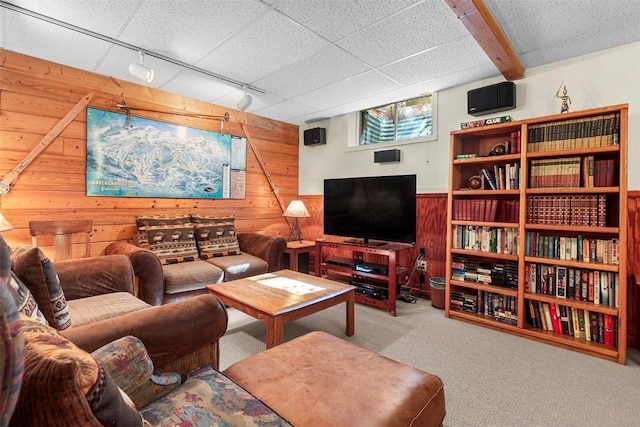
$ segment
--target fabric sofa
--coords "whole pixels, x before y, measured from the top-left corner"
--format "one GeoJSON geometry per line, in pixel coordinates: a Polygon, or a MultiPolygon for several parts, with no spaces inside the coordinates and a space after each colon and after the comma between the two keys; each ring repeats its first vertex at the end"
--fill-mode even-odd
{"type": "Polygon", "coordinates": [[[181,300],[196,295],[208,293],[205,285],[247,277],[280,269],[281,259],[286,247],[286,240],[280,237],[273,237],[251,232],[236,233],[233,217],[212,217],[193,215],[182,216],[140,216],[136,218],[137,232],[133,239],[133,243],[123,242],[114,242],[107,246],[105,253],[109,255],[119,254],[128,256],[134,268],[140,298],[153,306],[181,300]]]}

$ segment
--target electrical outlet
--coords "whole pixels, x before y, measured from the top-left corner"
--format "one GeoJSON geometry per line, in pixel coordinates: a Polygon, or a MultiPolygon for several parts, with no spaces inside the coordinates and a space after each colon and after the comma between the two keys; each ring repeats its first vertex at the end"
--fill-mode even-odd
{"type": "Polygon", "coordinates": [[[416,260],[416,269],[419,271],[426,272],[427,265],[427,261],[422,259],[418,259],[420,260],[416,260]]]}

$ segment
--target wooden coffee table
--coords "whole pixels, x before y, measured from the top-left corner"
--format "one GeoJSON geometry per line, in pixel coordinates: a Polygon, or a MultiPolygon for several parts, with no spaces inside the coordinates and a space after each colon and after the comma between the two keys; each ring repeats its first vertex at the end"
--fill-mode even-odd
{"type": "Polygon", "coordinates": [[[228,306],[235,308],[257,319],[266,324],[266,349],[282,344],[283,339],[283,330],[285,324],[341,303],[346,302],[346,335],[351,337],[354,333],[354,321],[355,287],[334,281],[289,270],[279,270],[279,271],[223,283],[207,285],[208,290],[228,306]]]}

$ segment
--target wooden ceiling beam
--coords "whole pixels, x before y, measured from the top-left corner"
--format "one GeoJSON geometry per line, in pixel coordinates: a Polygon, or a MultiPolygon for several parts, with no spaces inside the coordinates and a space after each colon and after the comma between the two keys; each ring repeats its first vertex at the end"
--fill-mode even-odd
{"type": "Polygon", "coordinates": [[[516,80],[524,77],[524,69],[510,43],[497,23],[484,4],[482,0],[445,0],[449,7],[453,10],[456,15],[503,75],[508,80],[516,80]]]}

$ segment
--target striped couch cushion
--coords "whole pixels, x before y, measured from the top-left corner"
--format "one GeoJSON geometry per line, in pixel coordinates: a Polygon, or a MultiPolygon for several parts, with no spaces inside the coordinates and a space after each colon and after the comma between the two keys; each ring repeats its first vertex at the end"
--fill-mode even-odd
{"type": "Polygon", "coordinates": [[[76,327],[95,322],[100,320],[112,318],[151,307],[150,305],[143,301],[126,292],[116,292],[114,293],[105,294],[68,301],[72,319],[72,327],[76,327]]]}

